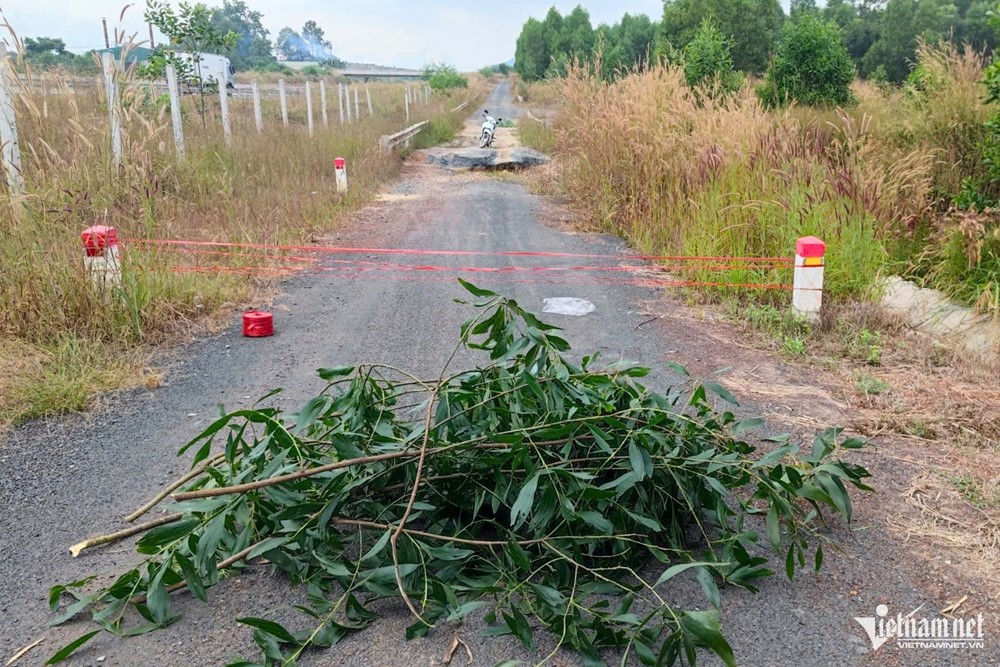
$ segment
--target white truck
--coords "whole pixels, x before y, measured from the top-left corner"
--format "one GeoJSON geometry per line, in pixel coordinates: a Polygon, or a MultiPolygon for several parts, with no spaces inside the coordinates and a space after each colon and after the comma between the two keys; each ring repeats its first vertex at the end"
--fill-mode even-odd
{"type": "Polygon", "coordinates": [[[192,53],[177,51],[173,55],[190,66],[192,74],[187,84],[191,86],[197,86],[202,83],[207,84],[224,85],[229,89],[234,88],[234,82],[233,75],[235,71],[227,57],[210,53],[199,53],[197,60],[192,53]]]}

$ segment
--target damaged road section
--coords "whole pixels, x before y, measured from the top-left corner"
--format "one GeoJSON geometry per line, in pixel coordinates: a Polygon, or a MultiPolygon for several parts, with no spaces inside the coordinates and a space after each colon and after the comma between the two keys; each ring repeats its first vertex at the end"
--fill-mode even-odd
{"type": "Polygon", "coordinates": [[[549,162],[549,158],[544,154],[530,148],[520,147],[508,149],[484,149],[469,147],[461,148],[436,148],[425,151],[429,163],[455,169],[516,170],[545,164],[549,162]]]}

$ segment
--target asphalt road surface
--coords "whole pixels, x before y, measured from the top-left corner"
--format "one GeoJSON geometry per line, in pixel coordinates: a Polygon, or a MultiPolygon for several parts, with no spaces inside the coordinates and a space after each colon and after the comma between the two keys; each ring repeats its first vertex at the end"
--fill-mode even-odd
{"type": "MultiPolygon", "coordinates": [[[[231,409],[246,406],[276,386],[286,390],[270,402],[292,410],[321,389],[315,368],[380,361],[426,376],[438,372],[455,345],[458,328],[471,309],[452,300],[466,295],[447,270],[434,274],[446,280],[410,280],[391,273],[355,277],[303,276],[284,283],[274,308],[277,335],[266,339],[243,339],[236,322],[225,333],[196,342],[163,361],[168,376],[164,387],[113,396],[94,414],[38,420],[15,429],[0,446],[0,659],[43,636],[44,642],[17,663],[35,666],[90,627],[83,623],[46,629],[48,587],[90,574],[119,570],[135,558],[128,543],[70,558],[67,547],[88,535],[120,528],[122,517],[188,468],[175,454],[179,446],[214,420],[220,403],[231,409]]],[[[883,648],[874,653],[854,617],[873,616],[876,603],[889,603],[892,614],[944,603],[941,591],[926,584],[899,544],[877,527],[878,501],[858,499],[858,532],[839,535],[845,552],[829,551],[820,575],[804,574],[791,583],[778,576],[762,583],[760,594],[723,590],[723,623],[741,665],[998,665],[995,639],[983,651],[965,652],[883,648]]],[[[361,247],[394,247],[429,250],[528,251],[613,255],[629,251],[616,239],[568,233],[542,221],[548,204],[514,182],[414,165],[381,201],[361,213],[336,241],[361,247]]],[[[594,303],[595,311],[583,317],[543,316],[562,327],[578,355],[598,350],[608,362],[624,358],[655,367],[651,383],[661,389],[674,380],[662,363],[674,357],[709,370],[725,365],[727,353],[695,326],[664,319],[650,323],[650,308],[670,306],[656,290],[627,285],[522,281],[484,273],[473,276],[476,283],[504,292],[538,313],[547,297],[578,297],[594,303]]],[[[257,658],[249,631],[234,618],[248,615],[295,619],[288,607],[302,598],[283,578],[258,566],[213,588],[207,606],[180,592],[174,603],[184,618],[169,628],[127,641],[100,635],[67,664],[124,666],[223,665],[234,657],[257,658]]],[[[483,638],[481,621],[434,630],[425,638],[406,643],[402,630],[411,622],[403,605],[385,605],[386,618],[328,651],[311,653],[300,665],[423,667],[438,664],[456,631],[471,645],[475,664],[489,667],[512,657],[534,665],[552,650],[553,642],[545,638],[536,652],[526,651],[511,637],[483,638]]],[[[411,262],[453,266],[546,266],[557,259],[489,255],[472,257],[416,257],[411,262]]],[[[516,117],[507,83],[498,85],[485,106],[496,116],[516,117]]],[[[683,583],[667,595],[680,608],[706,607],[696,587],[683,583]]],[[[580,664],[573,654],[560,652],[550,664],[562,667],[580,664]]],[[[592,259],[590,264],[620,265],[615,259],[592,259]]],[[[464,355],[455,364],[474,363],[475,356],[464,355]]],[[[372,255],[381,262],[408,260],[372,255]]],[[[452,665],[467,664],[461,651],[452,665]]]]}

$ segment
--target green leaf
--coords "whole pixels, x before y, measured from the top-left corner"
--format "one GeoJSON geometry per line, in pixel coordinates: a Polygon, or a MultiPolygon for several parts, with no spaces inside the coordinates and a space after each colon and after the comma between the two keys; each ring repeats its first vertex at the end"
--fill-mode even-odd
{"type": "Polygon", "coordinates": [[[685,378],[689,378],[691,377],[689,373],[685,367],[678,363],[673,361],[666,361],[663,363],[677,374],[685,378]]]}
{"type": "Polygon", "coordinates": [[[692,611],[686,612],[681,616],[680,623],[685,633],[691,636],[696,644],[710,649],[720,658],[727,667],[736,667],[736,662],[732,649],[719,630],[718,613],[714,610],[709,611],[692,611]]]}
{"type": "Polygon", "coordinates": [[[430,626],[422,621],[417,621],[417,622],[407,627],[405,631],[405,637],[407,641],[411,641],[414,639],[425,636],[430,629],[430,626]]]}
{"type": "Polygon", "coordinates": [[[739,406],[739,404],[735,397],[723,386],[715,382],[710,381],[704,383],[704,387],[710,391],[711,391],[732,405],[739,406]]]}
{"type": "Polygon", "coordinates": [[[717,609],[721,609],[721,602],[718,588],[711,570],[706,567],[698,568],[697,579],[710,604],[717,609]]]}
{"type": "Polygon", "coordinates": [[[795,555],[796,543],[790,544],[786,555],[785,564],[785,570],[787,578],[790,580],[794,578],[795,568],[795,555]]]}
{"type": "Polygon", "coordinates": [[[184,554],[177,552],[174,555],[174,559],[177,563],[188,588],[195,597],[203,602],[208,602],[207,593],[200,576],[191,562],[184,554]]]}
{"type": "Polygon", "coordinates": [[[290,538],[287,536],[279,536],[275,537],[270,537],[262,541],[255,546],[247,556],[245,560],[250,561],[285,544],[290,538]]]}
{"type": "Polygon", "coordinates": [[[158,553],[169,544],[185,538],[201,525],[201,521],[197,519],[188,519],[182,521],[158,527],[145,534],[137,543],[137,552],[144,554],[154,554],[158,553]]]}
{"type": "Polygon", "coordinates": [[[629,457],[632,470],[637,482],[643,481],[646,476],[646,466],[642,451],[636,442],[632,440],[629,445],[629,457]]]}
{"type": "Polygon", "coordinates": [[[48,621],[48,626],[52,627],[60,625],[72,619],[88,607],[92,602],[91,598],[86,597],[77,600],[67,607],[65,611],[55,618],[48,621]]]}
{"type": "Polygon", "coordinates": [[[326,368],[321,368],[317,370],[317,375],[322,379],[329,382],[342,377],[348,376],[356,370],[354,366],[341,365],[341,366],[326,368]]]}
{"type": "Polygon", "coordinates": [[[534,500],[539,478],[539,473],[535,472],[527,481],[520,490],[516,500],[511,509],[511,519],[510,524],[512,528],[516,529],[522,524],[531,510],[534,500]]]}
{"type": "Polygon", "coordinates": [[[461,619],[471,614],[480,609],[490,606],[492,602],[484,600],[475,600],[477,601],[466,602],[455,609],[448,615],[447,620],[453,622],[461,619]]]}
{"type": "Polygon", "coordinates": [[[634,639],[632,645],[642,664],[648,667],[655,667],[656,663],[656,656],[648,645],[638,639],[634,639]]]}
{"type": "Polygon", "coordinates": [[[477,287],[471,283],[460,278],[458,278],[458,282],[469,292],[475,296],[480,297],[494,297],[498,296],[496,293],[486,289],[477,287]]]}
{"type": "Polygon", "coordinates": [[[721,566],[725,564],[703,562],[691,562],[673,565],[663,572],[654,585],[654,587],[659,585],[679,574],[689,569],[698,567],[713,566],[721,566]]]}
{"type": "Polygon", "coordinates": [[[387,546],[389,543],[391,535],[393,531],[391,529],[386,531],[379,539],[361,558],[361,562],[367,561],[372,559],[379,555],[387,546]]]}
{"type": "Polygon", "coordinates": [[[818,545],[815,554],[814,563],[815,571],[820,571],[823,561],[823,550],[821,545],[818,545]]]}
{"type": "Polygon", "coordinates": [[[607,519],[598,512],[589,511],[578,512],[577,516],[604,535],[612,535],[615,526],[607,519]]]}
{"type": "Polygon", "coordinates": [[[502,613],[502,617],[512,632],[522,643],[527,649],[534,650],[534,645],[533,634],[530,625],[525,617],[516,605],[511,605],[511,614],[502,613]]]}
{"type": "Polygon", "coordinates": [[[95,630],[83,635],[61,649],[49,659],[45,664],[50,665],[56,664],[68,658],[78,649],[95,636],[101,632],[100,630],[95,630]]]}
{"type": "Polygon", "coordinates": [[[161,625],[166,625],[169,614],[169,595],[163,582],[166,571],[169,569],[167,564],[163,564],[159,568],[156,574],[151,581],[147,590],[147,598],[146,605],[151,615],[154,622],[161,625]]]}
{"type": "Polygon", "coordinates": [[[769,540],[772,546],[776,551],[780,548],[781,542],[781,538],[780,525],[778,513],[778,508],[776,504],[772,504],[768,510],[766,523],[769,540]]]}
{"type": "Polygon", "coordinates": [[[275,637],[281,642],[292,644],[297,642],[292,634],[281,625],[275,622],[260,618],[252,617],[237,618],[238,622],[258,629],[265,633],[275,637]]]}
{"type": "MultiPolygon", "coordinates": [[[[378,584],[396,583],[395,566],[389,565],[362,572],[358,575],[363,579],[378,584]]],[[[418,569],[419,565],[415,564],[399,564],[400,576],[405,577],[418,569]]]]}
{"type": "Polygon", "coordinates": [[[765,421],[761,418],[756,417],[737,422],[732,428],[733,435],[739,437],[760,428],[765,425],[765,421]]]}

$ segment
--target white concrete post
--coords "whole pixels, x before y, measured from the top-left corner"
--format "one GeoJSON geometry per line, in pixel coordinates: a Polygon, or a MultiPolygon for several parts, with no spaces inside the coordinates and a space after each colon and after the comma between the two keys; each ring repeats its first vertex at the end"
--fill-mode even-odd
{"type": "Polygon", "coordinates": [[[305,85],[305,92],[307,111],[307,123],[309,135],[313,137],[314,131],[313,114],[312,103],[311,82],[307,81],[305,85]]]}
{"type": "Polygon", "coordinates": [[[121,286],[121,268],[118,242],[115,228],[102,225],[96,225],[83,230],[81,237],[84,249],[84,264],[96,286],[102,289],[111,286],[121,286]]]}
{"type": "Polygon", "coordinates": [[[344,107],[343,92],[343,84],[340,82],[338,82],[338,105],[340,124],[343,125],[345,121],[344,107]]]}
{"type": "Polygon", "coordinates": [[[325,82],[324,80],[320,80],[319,84],[321,104],[321,114],[324,127],[329,127],[327,100],[325,82]]]}
{"type": "Polygon", "coordinates": [[[166,74],[170,104],[172,124],[176,150],[179,161],[183,161],[185,157],[185,147],[183,131],[183,126],[176,71],[174,66],[168,63],[166,66],[166,74]]]}
{"type": "Polygon", "coordinates": [[[404,99],[405,107],[406,124],[409,125],[410,121],[410,109],[409,96],[408,91],[404,99]]]}
{"type": "Polygon", "coordinates": [[[282,117],[283,124],[286,128],[289,123],[288,118],[287,95],[286,97],[285,83],[284,79],[279,79],[279,95],[282,117]]]}
{"type": "Polygon", "coordinates": [[[263,129],[263,120],[262,115],[260,95],[258,83],[255,79],[251,84],[253,100],[253,105],[255,122],[258,134],[261,134],[263,129]]]}
{"type": "Polygon", "coordinates": [[[366,85],[365,91],[367,103],[368,110],[370,116],[374,116],[373,106],[369,88],[366,85]]]}
{"type": "Polygon", "coordinates": [[[116,170],[120,169],[122,161],[122,120],[116,68],[111,53],[105,53],[101,55],[109,114],[111,148],[114,166],[116,170]]]}
{"type": "Polygon", "coordinates": [[[344,100],[346,108],[347,123],[350,124],[352,120],[352,115],[350,97],[350,91],[349,84],[344,83],[344,100]]]}
{"type": "Polygon", "coordinates": [[[355,120],[360,120],[359,99],[358,90],[356,85],[354,91],[354,102],[355,116],[355,120]]]}
{"type": "Polygon", "coordinates": [[[5,44],[0,43],[0,144],[2,144],[2,157],[3,165],[6,175],[9,193],[12,199],[23,193],[25,189],[25,185],[22,172],[15,113],[12,96],[8,88],[7,75],[7,57],[5,44]]]}
{"type": "Polygon", "coordinates": [[[794,313],[814,323],[819,321],[822,299],[825,251],[825,242],[813,236],[799,238],[796,245],[793,285],[793,298],[792,307],[794,313]]]}
{"type": "Polygon", "coordinates": [[[348,185],[346,167],[346,159],[339,157],[335,159],[335,171],[337,192],[340,194],[347,194],[348,185]]]}
{"type": "Polygon", "coordinates": [[[220,104],[220,112],[222,123],[225,144],[230,147],[232,143],[232,133],[230,121],[228,101],[228,92],[227,87],[221,83],[219,84],[220,104]]]}

